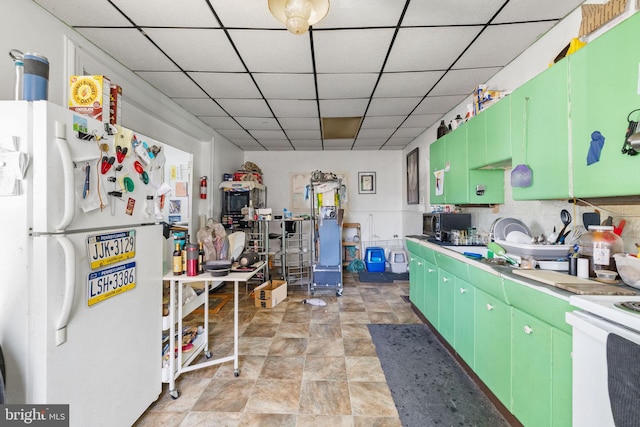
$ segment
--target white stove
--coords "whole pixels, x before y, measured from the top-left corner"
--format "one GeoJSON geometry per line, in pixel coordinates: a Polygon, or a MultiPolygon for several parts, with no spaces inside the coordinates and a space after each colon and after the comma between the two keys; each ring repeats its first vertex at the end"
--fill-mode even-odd
{"type": "Polygon", "coordinates": [[[599,317],[636,331],[640,331],[640,295],[634,296],[608,295],[576,295],[570,297],[569,302],[572,305],[599,317]],[[634,311],[632,307],[637,307],[638,311],[634,311]]]}

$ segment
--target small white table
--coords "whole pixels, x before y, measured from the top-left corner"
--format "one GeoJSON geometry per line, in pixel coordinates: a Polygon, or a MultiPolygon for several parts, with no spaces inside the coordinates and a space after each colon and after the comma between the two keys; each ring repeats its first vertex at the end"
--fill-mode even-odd
{"type": "Polygon", "coordinates": [[[240,373],[238,362],[238,293],[239,283],[248,281],[265,267],[266,263],[262,261],[255,265],[255,269],[251,271],[233,271],[225,276],[214,277],[207,273],[193,276],[166,274],[162,280],[170,282],[169,321],[170,321],[169,334],[169,393],[173,399],[177,399],[180,395],[175,386],[175,381],[180,374],[233,360],[234,364],[234,374],[237,378],[240,373]],[[196,356],[203,350],[206,357],[210,359],[211,355],[208,346],[208,335],[209,331],[208,324],[209,292],[214,282],[234,281],[234,346],[233,355],[191,365],[196,356]],[[176,349],[176,332],[180,331],[180,340],[183,328],[183,317],[201,305],[204,305],[204,333],[194,341],[194,347],[184,361],[181,347],[176,349]],[[176,301],[183,301],[182,283],[205,282],[204,291],[193,301],[184,306],[180,304],[176,307],[176,301]],[[183,312],[184,307],[188,307],[187,312],[183,312]],[[177,353],[177,358],[173,356],[177,353]]]}

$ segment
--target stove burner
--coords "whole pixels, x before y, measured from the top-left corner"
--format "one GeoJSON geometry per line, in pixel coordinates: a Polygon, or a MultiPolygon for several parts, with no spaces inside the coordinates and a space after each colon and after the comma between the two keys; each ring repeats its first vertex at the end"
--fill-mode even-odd
{"type": "Polygon", "coordinates": [[[623,309],[637,313],[640,313],[640,301],[626,301],[622,302],[618,302],[614,304],[616,306],[623,309]]]}

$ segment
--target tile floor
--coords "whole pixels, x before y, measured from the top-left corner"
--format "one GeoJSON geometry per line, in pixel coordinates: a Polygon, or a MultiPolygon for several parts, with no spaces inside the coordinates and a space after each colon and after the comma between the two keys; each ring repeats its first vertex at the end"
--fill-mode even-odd
{"type": "MultiPolygon", "coordinates": [[[[234,377],[232,362],[182,374],[177,381],[180,397],[175,400],[170,397],[166,383],[161,395],[137,421],[135,427],[164,426],[261,426],[293,427],[314,426],[395,427],[401,424],[367,327],[368,323],[417,323],[421,322],[402,297],[409,294],[409,282],[377,283],[360,283],[355,273],[344,273],[344,294],[338,298],[332,290],[319,290],[315,296],[328,302],[326,308],[301,303],[308,296],[306,286],[290,286],[287,299],[272,309],[255,308],[252,298],[242,293],[239,303],[239,357],[240,377],[234,377]]],[[[214,358],[231,355],[233,346],[233,304],[231,300],[210,321],[210,348],[214,358]]],[[[220,292],[232,292],[232,286],[226,285],[220,292]]]]}

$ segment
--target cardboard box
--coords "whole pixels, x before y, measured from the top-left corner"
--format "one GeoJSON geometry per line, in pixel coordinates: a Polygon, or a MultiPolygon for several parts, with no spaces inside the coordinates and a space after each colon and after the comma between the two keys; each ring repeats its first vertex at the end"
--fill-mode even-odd
{"type": "Polygon", "coordinates": [[[611,0],[605,4],[589,4],[581,6],[582,20],[578,36],[581,37],[594,31],[624,11],[626,6],[626,0],[611,0]]]}
{"type": "Polygon", "coordinates": [[[109,110],[110,114],[110,123],[116,125],[121,124],[121,118],[122,114],[121,110],[122,106],[122,87],[115,84],[110,84],[110,106],[109,110]]]}
{"type": "Polygon", "coordinates": [[[262,284],[254,289],[255,301],[255,306],[261,308],[272,308],[287,298],[287,282],[280,280],[270,280],[262,284]]]}
{"type": "Polygon", "coordinates": [[[110,82],[107,77],[95,75],[97,76],[70,76],[69,109],[74,111],[80,114],[89,116],[104,123],[109,123],[109,113],[108,115],[110,100],[110,82]]]}

